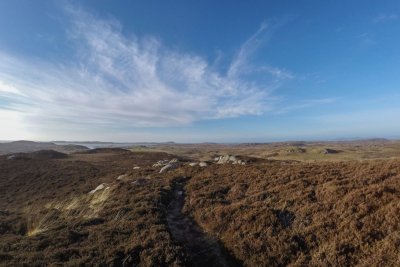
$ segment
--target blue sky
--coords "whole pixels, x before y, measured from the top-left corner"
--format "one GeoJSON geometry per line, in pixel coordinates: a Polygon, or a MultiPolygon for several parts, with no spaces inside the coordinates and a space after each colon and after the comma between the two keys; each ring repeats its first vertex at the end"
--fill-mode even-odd
{"type": "Polygon", "coordinates": [[[52,1],[0,0],[0,120],[2,125],[0,140],[30,139],[35,140],[162,141],[195,142],[260,142],[284,140],[324,140],[342,138],[400,137],[400,1],[257,1],[191,1],[52,1]]]}

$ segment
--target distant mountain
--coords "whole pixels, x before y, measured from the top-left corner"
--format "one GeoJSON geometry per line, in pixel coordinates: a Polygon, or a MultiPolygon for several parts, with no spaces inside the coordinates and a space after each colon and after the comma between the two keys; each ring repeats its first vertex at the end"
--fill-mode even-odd
{"type": "Polygon", "coordinates": [[[17,141],[5,143],[0,143],[0,154],[22,153],[31,152],[42,150],[52,150],[64,153],[70,153],[88,150],[87,146],[77,145],[58,145],[54,143],[50,142],[37,142],[21,140],[22,141],[17,141]]]}
{"type": "Polygon", "coordinates": [[[355,141],[372,142],[386,142],[391,140],[384,138],[359,138],[355,137],[353,138],[339,138],[332,140],[334,141],[338,141],[351,142],[355,141]]]}
{"type": "Polygon", "coordinates": [[[110,142],[94,141],[52,141],[53,143],[58,144],[72,144],[70,143],[77,144],[89,144],[87,143],[92,144],[115,144],[114,142],[110,142]]]}

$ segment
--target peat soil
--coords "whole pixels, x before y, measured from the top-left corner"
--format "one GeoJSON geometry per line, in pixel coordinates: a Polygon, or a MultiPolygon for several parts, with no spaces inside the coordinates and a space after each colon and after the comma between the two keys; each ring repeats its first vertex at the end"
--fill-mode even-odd
{"type": "Polygon", "coordinates": [[[210,236],[202,230],[194,220],[182,211],[185,201],[185,190],[184,188],[189,178],[182,177],[182,178],[176,180],[172,187],[174,197],[167,209],[167,221],[170,232],[174,240],[178,242],[184,249],[189,258],[190,264],[192,266],[242,266],[220,243],[216,238],[210,236]]]}

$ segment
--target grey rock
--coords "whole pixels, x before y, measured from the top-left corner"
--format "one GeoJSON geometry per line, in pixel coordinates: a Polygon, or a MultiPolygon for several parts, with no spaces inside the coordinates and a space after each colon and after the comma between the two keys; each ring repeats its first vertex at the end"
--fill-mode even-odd
{"type": "Polygon", "coordinates": [[[172,170],[177,168],[177,165],[175,164],[168,164],[163,167],[161,169],[159,173],[162,173],[167,171],[172,170]]]}

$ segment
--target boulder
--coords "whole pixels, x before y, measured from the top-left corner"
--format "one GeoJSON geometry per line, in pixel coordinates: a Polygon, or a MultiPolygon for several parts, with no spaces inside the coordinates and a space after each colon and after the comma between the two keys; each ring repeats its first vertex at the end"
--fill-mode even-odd
{"type": "Polygon", "coordinates": [[[226,155],[224,156],[220,156],[217,162],[217,164],[225,164],[229,163],[236,164],[238,163],[238,159],[234,156],[230,155],[226,155]]]}
{"type": "Polygon", "coordinates": [[[226,156],[220,156],[218,161],[217,164],[226,164],[229,160],[230,156],[228,155],[224,155],[226,156]]]}
{"type": "Polygon", "coordinates": [[[191,163],[188,163],[190,164],[188,165],[193,167],[199,165],[199,163],[195,162],[191,163]]]}
{"type": "Polygon", "coordinates": [[[199,165],[201,167],[205,167],[209,165],[205,162],[200,162],[199,165]]]}

